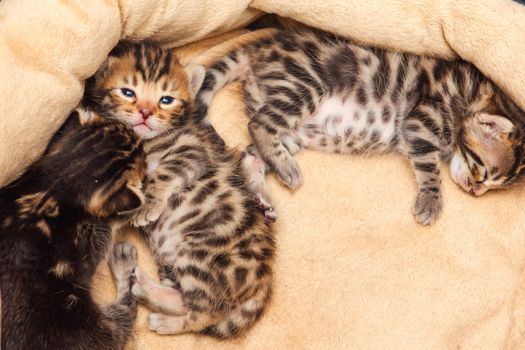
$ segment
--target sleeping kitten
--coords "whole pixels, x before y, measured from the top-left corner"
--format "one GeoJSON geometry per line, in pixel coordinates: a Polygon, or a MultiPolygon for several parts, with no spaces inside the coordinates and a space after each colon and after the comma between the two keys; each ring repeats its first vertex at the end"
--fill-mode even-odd
{"type": "Polygon", "coordinates": [[[275,172],[281,181],[292,189],[302,183],[300,172],[293,155],[304,148],[339,153],[365,154],[398,151],[410,160],[419,188],[414,211],[416,220],[423,225],[433,224],[442,209],[440,166],[441,161],[451,161],[451,178],[467,192],[478,196],[491,189],[508,187],[524,174],[522,111],[499,89],[473,66],[463,61],[453,62],[357,45],[350,40],[306,28],[286,30],[271,29],[247,34],[239,38],[233,49],[210,66],[200,93],[201,115],[206,115],[206,107],[219,89],[229,82],[239,80],[243,81],[246,106],[250,117],[249,128],[255,147],[250,147],[245,161],[251,187],[271,219],[274,215],[264,177],[267,167],[275,172]]]}
{"type": "Polygon", "coordinates": [[[274,252],[274,234],[248,189],[242,171],[240,155],[226,148],[214,129],[203,123],[195,122],[193,99],[204,78],[203,67],[182,67],[172,52],[150,45],[136,45],[118,49],[97,75],[92,94],[95,98],[94,109],[102,115],[128,123],[144,139],[148,165],[145,206],[134,218],[135,225],[142,226],[159,268],[162,283],[158,284],[138,269],[132,291],[135,296],[160,312],[149,315],[149,327],[160,334],[176,334],[186,332],[199,332],[221,338],[233,337],[243,332],[259,318],[270,298],[272,279],[271,268],[274,252]]]}
{"type": "Polygon", "coordinates": [[[136,314],[136,305],[130,291],[130,277],[136,262],[136,250],[127,244],[116,244],[109,262],[117,285],[118,301],[102,310],[95,304],[90,293],[92,277],[99,262],[104,258],[112,240],[110,224],[117,214],[138,208],[144,200],[140,190],[145,173],[145,158],[140,140],[123,124],[112,121],[102,121],[83,126],[78,122],[77,113],[73,114],[53,139],[44,155],[37,161],[17,180],[0,190],[0,291],[2,299],[1,348],[6,350],[27,349],[87,349],[122,349],[130,336],[136,314]]]}

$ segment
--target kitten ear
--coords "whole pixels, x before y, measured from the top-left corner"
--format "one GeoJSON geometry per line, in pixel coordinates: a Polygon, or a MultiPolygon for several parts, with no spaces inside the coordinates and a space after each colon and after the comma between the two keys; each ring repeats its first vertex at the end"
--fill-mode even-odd
{"type": "Polygon", "coordinates": [[[91,110],[86,108],[80,107],[79,107],[74,111],[79,114],[77,119],[79,120],[80,124],[84,125],[92,123],[96,121],[102,120],[102,118],[97,114],[91,110]]]}
{"type": "Polygon", "coordinates": [[[108,56],[101,66],[99,68],[95,74],[95,77],[102,78],[100,79],[105,79],[110,71],[112,65],[117,61],[117,57],[112,56],[108,56]]]}
{"type": "Polygon", "coordinates": [[[110,57],[121,57],[127,52],[132,50],[134,46],[138,45],[128,41],[120,41],[110,52],[108,55],[110,57]]]}
{"type": "Polygon", "coordinates": [[[200,88],[201,87],[205,77],[206,72],[204,67],[199,65],[192,65],[185,68],[186,73],[188,77],[189,83],[190,92],[192,95],[192,97],[195,97],[200,88]]]}
{"type": "Polygon", "coordinates": [[[502,116],[483,113],[481,113],[476,116],[476,122],[482,130],[483,134],[489,137],[496,138],[500,137],[503,134],[508,134],[512,133],[515,129],[514,124],[508,119],[502,116]]]}
{"type": "Polygon", "coordinates": [[[96,72],[95,76],[100,78],[105,79],[110,70],[112,65],[128,51],[132,50],[134,44],[130,42],[125,41],[121,41],[111,50],[106,59],[96,72]]]}
{"type": "Polygon", "coordinates": [[[129,185],[124,186],[118,191],[108,198],[107,204],[109,213],[118,213],[118,214],[126,212],[131,211],[138,208],[143,205],[145,201],[142,193],[139,188],[132,187],[128,184],[129,185]]]}
{"type": "Polygon", "coordinates": [[[45,152],[46,156],[47,155],[55,154],[61,150],[60,141],[63,140],[64,135],[70,135],[71,131],[75,129],[80,127],[81,123],[81,118],[78,111],[74,110],[68,117],[57,132],[53,136],[49,142],[45,152]]]}
{"type": "Polygon", "coordinates": [[[104,192],[98,192],[90,202],[89,210],[93,215],[101,217],[106,217],[131,211],[136,209],[143,205],[145,200],[141,190],[128,184],[121,187],[114,192],[106,196],[105,197],[104,192]]]}

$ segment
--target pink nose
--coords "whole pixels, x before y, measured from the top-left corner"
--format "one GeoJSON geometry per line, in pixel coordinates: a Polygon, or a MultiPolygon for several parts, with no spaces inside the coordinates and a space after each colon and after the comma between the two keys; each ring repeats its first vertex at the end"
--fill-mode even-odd
{"type": "Polygon", "coordinates": [[[152,115],[152,111],[148,109],[139,109],[139,112],[144,120],[145,120],[152,115]]]}

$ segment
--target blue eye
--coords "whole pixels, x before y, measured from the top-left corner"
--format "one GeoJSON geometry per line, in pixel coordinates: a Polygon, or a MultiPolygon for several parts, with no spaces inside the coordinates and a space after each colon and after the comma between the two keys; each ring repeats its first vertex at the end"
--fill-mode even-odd
{"type": "Polygon", "coordinates": [[[135,92],[133,90],[125,88],[121,88],[120,90],[123,95],[127,97],[131,97],[129,98],[135,97],[135,92]]]}
{"type": "Polygon", "coordinates": [[[160,98],[159,102],[162,104],[171,104],[174,100],[174,98],[170,96],[164,96],[160,98]]]}

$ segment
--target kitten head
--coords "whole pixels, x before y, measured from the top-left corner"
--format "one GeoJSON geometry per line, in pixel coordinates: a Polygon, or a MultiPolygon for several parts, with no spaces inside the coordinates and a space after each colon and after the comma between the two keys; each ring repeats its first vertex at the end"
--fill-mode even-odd
{"type": "Polygon", "coordinates": [[[458,135],[458,147],[452,158],[450,170],[453,180],[466,191],[476,196],[480,195],[491,189],[505,188],[512,184],[521,174],[523,166],[521,134],[515,124],[505,117],[498,115],[481,112],[466,120],[458,135]]]}
{"type": "Polygon", "coordinates": [[[149,139],[180,124],[192,108],[194,98],[202,83],[206,72],[202,66],[182,67],[172,50],[166,50],[151,44],[122,44],[116,48],[96,74],[93,96],[99,113],[118,120],[133,127],[134,131],[142,138],[149,139]]]}
{"type": "Polygon", "coordinates": [[[140,140],[130,128],[118,122],[100,118],[82,126],[78,120],[77,113],[74,113],[53,139],[43,157],[35,164],[36,172],[41,183],[39,187],[46,190],[47,195],[55,199],[61,211],[65,210],[73,213],[104,218],[136,209],[145,201],[141,190],[143,180],[145,176],[145,155],[140,140]]]}

